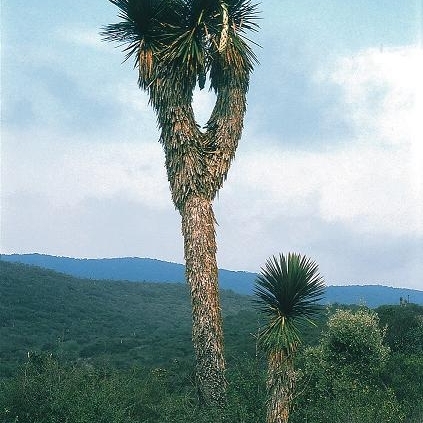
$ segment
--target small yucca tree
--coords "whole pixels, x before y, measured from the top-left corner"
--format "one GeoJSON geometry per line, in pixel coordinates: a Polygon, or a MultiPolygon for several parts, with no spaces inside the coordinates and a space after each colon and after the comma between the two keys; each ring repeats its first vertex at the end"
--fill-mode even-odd
{"type": "Polygon", "coordinates": [[[225,180],[242,132],[250,74],[257,59],[244,35],[249,31],[258,29],[255,21],[257,13],[256,5],[249,0],[108,0],[119,8],[121,22],[106,26],[102,34],[106,40],[125,45],[126,59],[133,56],[139,72],[138,85],[147,92],[152,106],[156,113],[160,132],[160,141],[164,149],[167,173],[174,205],[181,215],[187,279],[191,292],[193,327],[193,341],[197,364],[196,373],[200,396],[207,403],[224,403],[226,385],[222,327],[217,275],[215,224],[212,202],[225,180]],[[195,119],[192,103],[195,86],[203,88],[208,80],[216,96],[216,103],[205,128],[201,129],[195,119]]]}
{"type": "Polygon", "coordinates": [[[313,323],[311,319],[322,309],[318,303],[323,297],[325,287],[323,279],[319,274],[317,264],[309,258],[290,252],[286,258],[283,254],[269,258],[256,279],[255,290],[256,300],[266,320],[266,325],[259,333],[258,339],[259,345],[266,353],[268,358],[267,397],[267,423],[287,423],[291,407],[295,384],[294,356],[301,341],[300,334],[302,325],[309,323],[313,323]]]}

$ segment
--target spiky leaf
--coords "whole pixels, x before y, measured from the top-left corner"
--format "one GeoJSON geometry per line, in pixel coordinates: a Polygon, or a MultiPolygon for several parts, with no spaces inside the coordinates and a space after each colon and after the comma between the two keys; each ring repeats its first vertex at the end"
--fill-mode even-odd
{"type": "Polygon", "coordinates": [[[278,258],[274,256],[268,260],[256,279],[255,294],[257,303],[267,322],[266,326],[259,335],[259,341],[265,350],[284,349],[288,354],[295,350],[300,341],[300,329],[303,324],[312,322],[312,318],[322,309],[319,303],[323,296],[325,288],[323,278],[319,275],[317,264],[309,258],[290,252],[286,258],[282,253],[278,258]]]}

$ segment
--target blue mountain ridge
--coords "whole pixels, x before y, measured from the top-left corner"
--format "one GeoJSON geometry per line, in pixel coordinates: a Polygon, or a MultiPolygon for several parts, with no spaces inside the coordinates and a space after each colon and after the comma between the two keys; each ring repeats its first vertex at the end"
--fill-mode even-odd
{"type": "MultiPolygon", "coordinates": [[[[117,281],[122,280],[135,282],[178,283],[184,283],[185,265],[149,258],[126,257],[121,258],[85,259],[53,256],[33,253],[35,254],[21,254],[1,255],[0,259],[5,261],[21,263],[45,268],[80,278],[113,280],[117,281]]],[[[400,297],[414,303],[423,305],[423,291],[401,288],[396,288],[379,285],[357,285],[335,286],[327,286],[324,300],[324,304],[356,304],[365,305],[372,308],[385,304],[399,304],[400,297]]],[[[253,291],[256,274],[244,271],[234,271],[219,269],[219,284],[222,289],[228,289],[240,294],[251,295],[253,291]]]]}

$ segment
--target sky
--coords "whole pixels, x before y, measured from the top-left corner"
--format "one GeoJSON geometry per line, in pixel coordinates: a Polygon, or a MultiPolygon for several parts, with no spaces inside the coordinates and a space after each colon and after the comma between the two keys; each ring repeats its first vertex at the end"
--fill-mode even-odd
{"type": "MultiPolygon", "coordinates": [[[[218,264],[220,268],[258,272],[271,255],[296,251],[315,260],[328,285],[377,284],[423,290],[423,78],[423,0],[359,0],[353,1],[261,0],[260,31],[250,36],[262,47],[253,47],[260,60],[251,77],[243,135],[227,180],[214,203],[217,222],[218,264]]],[[[182,263],[184,259],[179,215],[171,201],[156,118],[145,93],[137,88],[137,74],[131,62],[124,63],[120,47],[100,41],[101,27],[119,21],[117,8],[106,0],[42,0],[6,0],[1,2],[1,253],[37,253],[73,257],[146,257],[182,263]]],[[[215,100],[208,90],[195,91],[194,108],[199,123],[206,122],[215,100]]]]}

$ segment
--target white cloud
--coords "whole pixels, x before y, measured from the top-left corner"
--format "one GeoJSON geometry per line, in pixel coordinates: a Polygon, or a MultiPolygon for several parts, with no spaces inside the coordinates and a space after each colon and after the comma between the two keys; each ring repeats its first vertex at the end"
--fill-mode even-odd
{"type": "Polygon", "coordinates": [[[10,195],[18,193],[31,193],[49,198],[56,207],[74,206],[89,199],[110,199],[117,196],[152,208],[161,209],[169,205],[170,198],[164,165],[163,151],[158,143],[140,144],[101,142],[92,141],[88,143],[80,142],[62,136],[60,142],[51,138],[51,134],[26,134],[21,134],[7,137],[9,142],[3,144],[2,176],[3,182],[2,193],[5,199],[10,195]],[[39,139],[38,144],[31,143],[31,139],[34,135],[39,139]]]}
{"type": "MultiPolygon", "coordinates": [[[[412,48],[381,51],[371,49],[347,58],[341,58],[326,70],[326,75],[319,73],[317,80],[323,84],[334,83],[340,86],[343,96],[339,113],[351,119],[356,137],[344,140],[336,147],[330,146],[319,152],[290,150],[286,147],[276,147],[278,143],[265,144],[257,151],[244,153],[238,156],[230,175],[229,183],[223,196],[243,205],[238,216],[252,222],[251,228],[255,227],[258,219],[283,219],[287,217],[308,215],[326,222],[338,222],[348,226],[358,233],[388,234],[396,236],[413,235],[422,236],[423,230],[422,151],[423,132],[422,119],[417,119],[421,107],[423,63],[421,50],[412,48]]],[[[235,207],[232,203],[228,208],[235,207]]]]}
{"type": "MultiPolygon", "coordinates": [[[[421,182],[413,166],[413,161],[422,151],[414,131],[420,131],[421,127],[410,128],[408,124],[416,113],[417,102],[412,88],[421,84],[416,72],[408,69],[420,66],[419,55],[413,50],[405,49],[382,53],[372,50],[362,52],[353,57],[340,59],[334,69],[329,69],[327,78],[341,85],[344,95],[344,105],[342,112],[350,115],[356,128],[357,138],[346,140],[335,149],[317,152],[303,151],[290,151],[267,142],[259,151],[244,151],[238,155],[221,196],[227,201],[225,208],[238,210],[237,217],[252,229],[260,230],[260,220],[282,219],[287,216],[314,216],[326,222],[341,222],[354,228],[358,232],[401,234],[423,234],[421,182]]],[[[154,113],[148,105],[146,96],[137,90],[119,84],[111,95],[125,108],[128,121],[145,128],[146,140],[111,142],[79,142],[62,140],[59,144],[52,141],[44,143],[44,148],[30,143],[28,135],[11,137],[21,141],[6,151],[6,169],[9,162],[10,174],[6,174],[6,188],[10,191],[37,191],[50,197],[60,204],[75,204],[89,198],[110,198],[117,196],[158,208],[168,207],[170,200],[161,147],[153,138],[154,113]]],[[[195,107],[199,118],[207,119],[214,102],[213,95],[205,91],[195,91],[195,107]]]]}
{"type": "MultiPolygon", "coordinates": [[[[423,83],[421,76],[423,72],[423,48],[410,46],[401,48],[369,49],[348,58],[343,58],[336,63],[336,69],[328,75],[330,79],[341,86],[343,90],[345,105],[343,112],[349,115],[355,126],[357,137],[366,145],[378,146],[385,151],[374,157],[373,163],[369,163],[371,168],[380,168],[385,165],[385,173],[388,179],[402,168],[403,177],[396,182],[397,189],[411,201],[403,203],[403,207],[412,207],[409,212],[417,216],[419,232],[421,232],[423,209],[423,83]]],[[[415,229],[415,225],[410,225],[410,233],[415,229]]]]}
{"type": "Polygon", "coordinates": [[[416,47],[405,47],[390,49],[369,49],[352,56],[341,59],[334,65],[335,69],[329,71],[328,78],[342,87],[346,109],[357,130],[358,135],[365,137],[373,136],[373,142],[379,142],[386,145],[415,145],[418,140],[423,140],[423,125],[418,116],[423,116],[422,100],[423,94],[423,82],[421,76],[423,72],[423,50],[416,47]]]}
{"type": "Polygon", "coordinates": [[[423,234],[423,224],[418,213],[421,200],[411,188],[409,176],[406,167],[408,156],[400,152],[394,153],[369,146],[361,146],[345,150],[337,150],[330,153],[293,152],[272,150],[245,154],[234,165],[228,185],[225,189],[225,199],[229,195],[235,202],[240,203],[239,197],[244,198],[240,213],[245,214],[253,220],[259,218],[264,220],[296,216],[312,215],[328,222],[340,222],[353,226],[355,231],[388,233],[400,235],[418,233],[423,234]]]}
{"type": "MultiPolygon", "coordinates": [[[[405,48],[393,50],[367,50],[327,65],[314,82],[325,88],[335,85],[340,93],[337,111],[342,119],[349,118],[356,135],[319,151],[293,150],[293,142],[280,143],[270,139],[256,142],[257,134],[246,131],[228,180],[216,203],[220,264],[228,268],[256,270],[270,254],[289,248],[312,254],[322,251],[320,259],[329,266],[342,268],[341,282],[354,272],[356,256],[375,248],[368,239],[379,240],[374,245],[381,245],[386,238],[393,240],[423,236],[422,145],[422,84],[418,76],[422,73],[421,50],[405,48]],[[350,245],[345,255],[334,260],[343,242],[350,245]],[[367,241],[363,248],[355,249],[362,235],[367,241]]],[[[85,77],[77,80],[89,94],[103,103],[115,102],[118,112],[111,124],[88,135],[82,132],[77,136],[52,124],[43,131],[35,127],[31,133],[9,133],[3,127],[2,176],[2,200],[12,226],[5,244],[10,250],[22,248],[66,255],[142,255],[178,260],[182,257],[179,224],[179,216],[174,214],[164,167],[164,154],[159,144],[155,117],[145,95],[136,88],[136,79],[131,79],[122,71],[123,76],[101,84],[85,77]],[[43,239],[43,228],[47,230],[51,221],[55,223],[55,232],[43,239]],[[19,233],[20,222],[28,222],[19,233]],[[153,243],[154,233],[162,234],[153,243]]],[[[201,124],[207,120],[214,104],[214,96],[205,90],[194,93],[194,109],[201,124]]],[[[72,78],[82,77],[80,67],[71,67],[72,78]]],[[[254,126],[254,113],[247,117],[254,126]]],[[[62,122],[63,116],[51,120],[62,122]]],[[[341,270],[334,269],[333,274],[339,275],[341,270]]]]}
{"type": "Polygon", "coordinates": [[[143,118],[143,122],[147,117],[147,120],[150,116],[152,121],[154,117],[154,111],[148,103],[148,96],[142,91],[132,84],[124,83],[120,83],[116,85],[118,86],[109,87],[108,94],[111,98],[115,98],[120,104],[120,106],[126,108],[128,112],[135,115],[139,119],[141,113],[143,118]],[[143,115],[147,113],[149,115],[143,115]]]}

